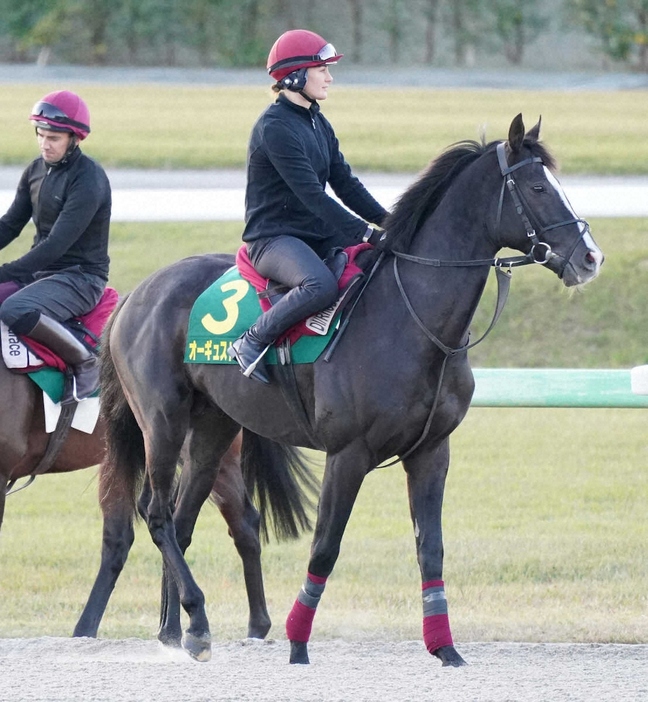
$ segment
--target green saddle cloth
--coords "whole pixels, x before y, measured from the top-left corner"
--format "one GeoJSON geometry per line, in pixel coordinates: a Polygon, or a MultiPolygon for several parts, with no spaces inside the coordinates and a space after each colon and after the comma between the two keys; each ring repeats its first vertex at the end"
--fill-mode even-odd
{"type": "MultiPolygon", "coordinates": [[[[252,285],[242,278],[236,265],[228,270],[197,298],[190,313],[185,358],[185,363],[236,364],[236,360],[229,357],[227,350],[231,344],[253,325],[262,312],[256,291],[252,285]]],[[[291,345],[291,359],[293,363],[313,363],[326,347],[336,329],[339,319],[339,313],[337,318],[332,322],[326,335],[302,335],[291,345]]],[[[264,357],[265,363],[274,364],[278,363],[276,350],[273,346],[264,357]]]]}
{"type": "Polygon", "coordinates": [[[45,367],[44,368],[28,373],[30,379],[38,385],[50,398],[55,403],[59,403],[64,393],[65,374],[56,368],[45,367]]]}

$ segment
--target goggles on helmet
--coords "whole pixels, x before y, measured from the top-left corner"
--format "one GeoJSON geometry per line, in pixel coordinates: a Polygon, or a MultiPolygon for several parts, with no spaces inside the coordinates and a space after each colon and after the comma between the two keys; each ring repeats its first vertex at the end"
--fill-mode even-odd
{"type": "Polygon", "coordinates": [[[334,47],[331,43],[327,43],[324,47],[321,48],[317,54],[311,55],[293,56],[279,61],[268,68],[268,74],[280,68],[301,67],[306,63],[311,63],[316,64],[329,62],[338,55],[334,47]]]}
{"type": "Polygon", "coordinates": [[[34,106],[31,112],[31,117],[34,121],[38,121],[38,117],[43,117],[59,124],[75,127],[85,130],[90,131],[89,126],[80,122],[71,119],[59,108],[49,103],[45,102],[39,101],[34,106]]]}

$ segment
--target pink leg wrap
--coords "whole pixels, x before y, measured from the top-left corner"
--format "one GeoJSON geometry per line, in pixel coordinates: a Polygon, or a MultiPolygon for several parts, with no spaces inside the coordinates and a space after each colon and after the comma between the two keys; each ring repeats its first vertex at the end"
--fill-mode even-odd
{"type": "Polygon", "coordinates": [[[314,616],[326,583],[326,578],[313,575],[309,573],[286,621],[286,631],[289,641],[308,642],[310,638],[314,616]]]}
{"type": "Polygon", "coordinates": [[[454,645],[450,628],[443,580],[423,582],[423,637],[427,650],[432,653],[442,647],[454,645]]]}

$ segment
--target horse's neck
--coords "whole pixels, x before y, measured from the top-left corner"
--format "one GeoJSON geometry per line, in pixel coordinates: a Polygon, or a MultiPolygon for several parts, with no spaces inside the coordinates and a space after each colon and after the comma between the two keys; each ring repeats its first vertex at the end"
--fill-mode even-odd
{"type": "MultiPolygon", "coordinates": [[[[421,264],[407,263],[399,266],[405,287],[417,298],[417,311],[428,328],[437,331],[447,345],[460,346],[463,342],[484,289],[490,270],[489,266],[444,265],[437,267],[421,264]]],[[[461,262],[491,259],[496,253],[496,248],[489,239],[485,219],[486,207],[462,206],[459,199],[447,198],[424,225],[416,237],[410,250],[412,255],[425,259],[446,262],[461,262]]]]}

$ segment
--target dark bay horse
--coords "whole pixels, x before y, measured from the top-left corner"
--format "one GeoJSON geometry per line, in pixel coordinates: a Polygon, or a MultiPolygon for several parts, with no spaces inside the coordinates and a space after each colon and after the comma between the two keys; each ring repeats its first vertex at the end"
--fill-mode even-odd
{"type": "Polygon", "coordinates": [[[282,388],[284,372],[270,365],[271,385],[265,385],[244,377],[234,365],[184,364],[188,317],[195,299],[234,262],[232,257],[218,254],[192,257],[160,270],[142,283],[119,310],[103,348],[105,372],[118,379],[128,406],[121,402],[108,416],[112,425],[110,458],[103,469],[119,474],[146,470],[153,492],[148,508],[148,529],[179,589],[180,601],[190,620],[182,644],[199,661],[210,657],[210,633],[202,594],[178,546],[170,508],[176,464],[187,431],[193,426],[196,441],[214,464],[242,427],[285,444],[322,449],[327,457],[306,579],[286,622],[291,663],[308,663],[307,646],[316,609],[339,553],[340,543],[357,495],[367,473],[390,459],[400,460],[407,475],[410,510],[422,581],[423,637],[427,649],[445,665],[464,665],[452,641],[443,580],[442,504],[449,459],[449,437],[468,411],[475,384],[467,355],[470,325],[492,266],[507,280],[501,269],[524,263],[537,263],[554,272],[566,286],[579,286],[597,277],[604,257],[592,238],[587,223],[575,215],[553,174],[554,160],[539,140],[539,123],[526,134],[521,114],[511,122],[507,141],[490,143],[462,142],[446,150],[400,198],[386,226],[389,251],[368,253],[365,269],[375,271],[331,357],[294,367],[299,402],[282,388]],[[134,458],[129,452],[126,427],[136,422],[143,432],[145,455],[134,458]],[[521,252],[520,257],[494,258],[505,247],[521,252]],[[199,413],[207,405],[210,409],[210,421],[201,427],[199,413]]]}
{"type": "MultiPolygon", "coordinates": [[[[278,538],[292,537],[310,525],[307,513],[308,497],[302,494],[302,486],[310,480],[307,474],[301,476],[302,484],[295,483],[284,471],[288,470],[287,456],[269,441],[256,442],[252,436],[253,450],[242,448],[242,435],[238,435],[220,460],[220,466],[201,467],[200,476],[211,476],[211,482],[205,486],[206,496],[211,496],[226,521],[230,535],[241,558],[249,606],[248,637],[264,638],[271,626],[264,593],[260,555],[260,528],[267,536],[267,527],[271,522],[278,538]],[[249,474],[247,465],[260,454],[266,457],[267,472],[250,475],[246,485],[241,465],[242,449],[244,453],[244,467],[249,474]],[[251,501],[247,490],[256,489],[261,498],[260,514],[251,501]]],[[[27,376],[11,372],[0,360],[0,391],[4,409],[0,418],[0,528],[3,521],[8,483],[33,475],[45,453],[50,437],[45,428],[42,392],[27,376]]],[[[115,480],[107,487],[100,477],[101,506],[104,519],[104,546],[101,566],[92,593],[74,632],[76,636],[96,636],[100,622],[133,540],[133,513],[115,497],[123,491],[115,480]]],[[[70,472],[96,466],[104,460],[106,448],[104,419],[101,415],[92,435],[72,428],[47,474],[70,472]]],[[[182,476],[177,509],[178,519],[182,519],[188,502],[195,523],[193,494],[183,485],[196,489],[198,481],[189,479],[197,459],[188,440],[183,455],[185,464],[182,476]]],[[[160,635],[168,643],[179,638],[179,613],[169,606],[165,596],[162,607],[160,635]]],[[[141,511],[145,511],[146,491],[140,497],[141,511]]]]}

